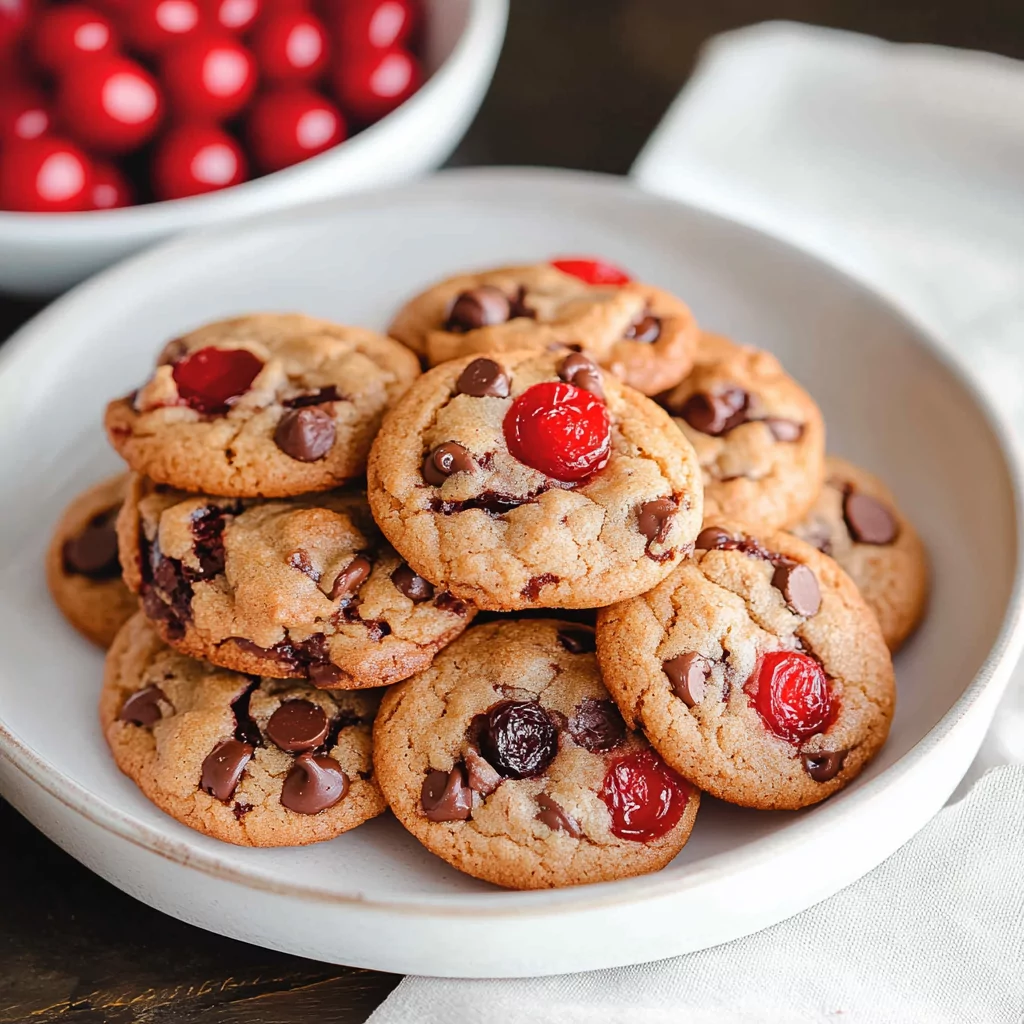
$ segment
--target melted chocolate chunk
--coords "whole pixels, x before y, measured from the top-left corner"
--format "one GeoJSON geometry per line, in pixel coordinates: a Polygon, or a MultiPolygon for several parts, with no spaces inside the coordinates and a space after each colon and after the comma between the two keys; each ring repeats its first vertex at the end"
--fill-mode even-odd
{"type": "Polygon", "coordinates": [[[845,494],[843,505],[843,515],[849,532],[854,542],[876,545],[889,545],[896,539],[898,531],[896,519],[885,505],[871,496],[850,490],[845,494]]]}
{"type": "Polygon", "coordinates": [[[456,383],[456,393],[468,395],[472,397],[508,397],[510,390],[509,377],[501,365],[489,358],[478,358],[469,363],[460,375],[456,383]]]}
{"type": "Polygon", "coordinates": [[[596,652],[596,635],[594,629],[584,626],[566,626],[559,629],[557,637],[562,646],[570,653],[576,654],[596,652]]]}
{"type": "Polygon", "coordinates": [[[554,574],[548,573],[544,573],[531,578],[521,591],[521,596],[530,601],[535,601],[539,599],[540,593],[543,587],[560,581],[560,577],[554,574]]]}
{"type": "Polygon", "coordinates": [[[536,799],[538,811],[534,818],[554,831],[564,832],[572,838],[580,838],[582,832],[576,820],[570,815],[547,793],[541,792],[536,799]]]}
{"type": "Polygon", "coordinates": [[[706,692],[706,686],[710,668],[708,661],[697,653],[687,652],[664,662],[662,667],[676,696],[687,706],[691,708],[703,702],[706,692]]]}
{"type": "Polygon", "coordinates": [[[314,815],[335,805],[345,796],[349,788],[349,778],[335,759],[327,755],[316,755],[305,751],[297,757],[283,784],[280,803],[288,809],[300,814],[314,815]]]}
{"type": "Polygon", "coordinates": [[[372,571],[372,563],[366,555],[356,555],[349,564],[338,573],[331,588],[330,596],[331,600],[337,600],[354,595],[372,571]]]}
{"type": "Polygon", "coordinates": [[[333,416],[317,404],[290,409],[283,414],[278,423],[274,435],[275,444],[286,455],[295,460],[308,463],[318,461],[326,456],[334,445],[336,434],[336,425],[333,416]]]}
{"type": "Polygon", "coordinates": [[[468,449],[456,442],[450,441],[438,446],[427,455],[422,465],[422,474],[426,482],[433,486],[441,486],[448,477],[456,473],[471,472],[475,467],[475,462],[468,449]]]}
{"type": "Polygon", "coordinates": [[[289,752],[301,752],[315,749],[322,744],[327,737],[330,724],[326,713],[320,705],[307,700],[286,700],[277,708],[267,723],[266,734],[280,749],[289,752]]]}
{"type": "Polygon", "coordinates": [[[308,676],[310,681],[315,687],[326,689],[336,688],[346,680],[346,675],[342,670],[332,663],[311,664],[308,669],[308,676]]]}
{"type": "Polygon", "coordinates": [[[626,727],[621,715],[613,701],[584,698],[576,707],[568,723],[568,730],[577,744],[592,752],[606,752],[620,745],[625,740],[626,727]]]}
{"type": "Polygon", "coordinates": [[[429,771],[421,787],[421,806],[424,816],[432,822],[443,822],[465,820],[469,819],[472,809],[472,792],[467,784],[463,767],[457,764],[450,772],[429,771]]]}
{"type": "Polygon", "coordinates": [[[532,503],[541,492],[524,497],[518,497],[489,491],[475,497],[459,501],[447,501],[436,497],[429,502],[431,511],[446,515],[454,514],[473,509],[483,510],[491,515],[498,516],[526,504],[532,503]]]}
{"type": "Polygon", "coordinates": [[[776,566],[772,579],[772,586],[780,590],[789,608],[796,614],[807,617],[816,614],[821,604],[821,595],[816,576],[810,568],[803,564],[790,562],[782,562],[776,566]]]}
{"type": "Polygon", "coordinates": [[[97,581],[117,578],[122,573],[118,555],[118,544],[115,525],[119,507],[115,507],[94,517],[78,535],[65,541],[62,550],[63,569],[66,574],[83,576],[97,581]]]}
{"type": "Polygon", "coordinates": [[[299,408],[346,400],[338,391],[336,385],[330,385],[315,391],[301,394],[282,402],[286,408],[299,408]]]}
{"type": "Polygon", "coordinates": [[[600,370],[593,360],[583,353],[576,352],[566,357],[559,366],[558,371],[560,379],[575,386],[588,391],[603,400],[605,396],[602,383],[602,375],[600,370]]]}
{"type": "Polygon", "coordinates": [[[834,752],[824,752],[800,755],[805,770],[814,781],[823,783],[831,780],[841,771],[849,750],[841,750],[834,752]]]}
{"type": "Polygon", "coordinates": [[[408,564],[403,563],[391,574],[391,580],[400,592],[415,603],[420,603],[431,599],[434,595],[434,587],[427,580],[415,573],[408,564]]]}
{"type": "Polygon", "coordinates": [[[686,421],[693,429],[711,436],[721,436],[747,420],[749,397],[747,392],[737,387],[727,387],[715,392],[696,392],[685,401],[679,412],[680,417],[686,421]]]}
{"type": "Polygon", "coordinates": [[[201,568],[197,571],[188,567],[183,567],[183,572],[190,583],[210,579],[225,572],[225,553],[223,535],[228,519],[242,510],[240,503],[227,506],[209,506],[194,513],[191,518],[191,529],[194,540],[194,551],[201,568]]]}
{"type": "Polygon", "coordinates": [[[200,786],[203,791],[223,802],[230,800],[254,751],[250,744],[234,739],[229,739],[218,745],[205,759],[202,766],[200,786]]]}
{"type": "Polygon", "coordinates": [[[445,330],[458,333],[465,333],[485,327],[507,322],[511,314],[511,305],[508,298],[499,288],[489,285],[482,285],[462,292],[456,296],[443,326],[445,330]]]}
{"type": "Polygon", "coordinates": [[[660,337],[662,326],[661,319],[652,315],[647,310],[640,319],[626,329],[624,339],[649,344],[654,343],[660,337]]]}
{"type": "Polygon", "coordinates": [[[528,307],[526,303],[526,290],[525,286],[520,286],[514,296],[509,299],[509,319],[520,318],[525,318],[536,319],[536,311],[528,307]]]}
{"type": "Polygon", "coordinates": [[[459,616],[465,616],[468,612],[468,607],[466,603],[456,598],[451,594],[447,592],[443,592],[435,598],[435,607],[439,610],[459,616]]]}
{"type": "Polygon", "coordinates": [[[678,508],[678,503],[674,498],[662,497],[645,502],[639,506],[637,517],[637,523],[640,533],[647,538],[649,543],[663,543],[666,539],[671,528],[673,518],[678,508]]]}
{"type": "Polygon", "coordinates": [[[170,708],[170,703],[161,689],[155,685],[149,685],[129,696],[124,703],[118,715],[118,720],[124,722],[146,727],[151,726],[161,719],[163,715],[161,704],[167,704],[170,708]]]}

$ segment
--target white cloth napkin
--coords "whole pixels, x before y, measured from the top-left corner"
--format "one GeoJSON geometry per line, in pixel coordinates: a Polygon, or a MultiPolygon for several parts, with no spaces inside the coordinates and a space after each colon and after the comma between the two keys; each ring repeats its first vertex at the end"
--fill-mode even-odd
{"type": "MultiPolygon", "coordinates": [[[[813,250],[888,295],[938,335],[1024,434],[1024,65],[991,55],[924,46],[897,46],[866,37],[775,22],[730,33],[711,42],[692,80],[655,132],[632,170],[639,185],[742,219],[813,250]]],[[[1024,1019],[1024,767],[1001,767],[975,781],[991,765],[1024,760],[1024,686],[1012,686],[976,764],[957,796],[974,787],[878,869],[830,899],[771,929],[711,950],[637,967],[541,979],[479,981],[406,978],[371,1018],[371,1024],[660,1024],[818,1024],[910,1024],[1020,1024],[1024,1019]]]]}

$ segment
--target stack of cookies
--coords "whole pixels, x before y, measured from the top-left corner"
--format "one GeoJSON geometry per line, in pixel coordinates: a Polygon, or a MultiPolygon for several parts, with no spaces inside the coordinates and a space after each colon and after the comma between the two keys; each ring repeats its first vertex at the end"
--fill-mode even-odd
{"type": "Polygon", "coordinates": [[[563,886],[655,871],[673,858],[690,836],[702,791],[748,808],[795,809],[820,801],[852,780],[885,742],[896,696],[891,656],[924,611],[927,574],[922,544],[882,484],[863,471],[825,455],[824,424],[816,405],[770,355],[700,331],[684,302],[601,261],[576,259],[476,273],[444,281],[408,302],[385,336],[298,315],[259,314],[211,324],[166,345],[148,382],[107,408],[107,436],[133,472],[80,496],[63,517],[48,555],[51,590],[67,617],[91,639],[110,647],[99,713],[116,762],[157,806],[193,828],[239,845],[295,845],[329,839],[389,808],[429,850],[469,874],[514,888],[563,886]]]}

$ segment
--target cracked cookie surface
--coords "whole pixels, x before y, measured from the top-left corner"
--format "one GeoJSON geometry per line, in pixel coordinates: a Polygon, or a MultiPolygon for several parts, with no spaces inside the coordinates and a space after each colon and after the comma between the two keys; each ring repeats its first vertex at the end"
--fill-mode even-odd
{"type": "Polygon", "coordinates": [[[121,626],[137,611],[138,601],[121,579],[115,523],[128,483],[128,475],[123,474],[96,484],[75,498],[63,513],[54,531],[46,558],[47,581],[53,599],[68,622],[87,638],[99,646],[109,647],[121,626]]]}
{"type": "Polygon", "coordinates": [[[919,623],[926,608],[929,576],[926,550],[916,530],[899,509],[891,492],[878,478],[841,458],[829,456],[826,461],[826,481],[814,505],[800,522],[788,528],[794,534],[835,559],[853,580],[878,619],[890,650],[895,652],[919,623]]]}
{"type": "Polygon", "coordinates": [[[628,731],[602,683],[595,657],[593,630],[580,624],[534,619],[490,623],[475,627],[440,654],[429,669],[386,692],[375,727],[375,764],[379,782],[397,818],[423,845],[461,871],[509,888],[547,888],[628,877],[660,869],[682,848],[689,836],[699,803],[699,793],[663,764],[640,734],[628,731]]]}
{"type": "Polygon", "coordinates": [[[631,281],[620,284],[591,284],[546,262],[460,275],[438,283],[409,301],[396,316],[388,331],[433,365],[470,354],[500,353],[526,349],[544,350],[549,344],[577,345],[605,368],[644,394],[654,394],[676,385],[691,368],[699,329],[685,303],[661,289],[631,281]]]}
{"type": "Polygon", "coordinates": [[[418,577],[379,535],[362,491],[329,492],[298,499],[262,501],[191,495],[134,477],[117,526],[126,580],[164,640],[183,652],[241,672],[289,678],[309,678],[317,687],[347,689],[388,685],[428,666],[435,652],[456,637],[471,620],[475,610],[418,577]]]}
{"type": "Polygon", "coordinates": [[[753,530],[773,531],[801,517],[814,502],[824,478],[825,431],[823,418],[814,401],[784,370],[773,355],[706,332],[701,337],[694,369],[677,387],[658,398],[696,450],[703,474],[706,522],[724,518],[745,523],[753,530]]]}
{"type": "Polygon", "coordinates": [[[468,357],[438,366],[420,378],[386,419],[372,449],[368,470],[369,501],[383,533],[416,571],[437,586],[488,610],[513,610],[534,607],[593,608],[643,592],[665,577],[685,554],[699,529],[702,512],[700,473],[692,448],[658,405],[599,370],[582,354],[518,352],[493,357],[468,357]],[[574,458],[562,462],[560,445],[568,445],[574,458]]]}
{"type": "Polygon", "coordinates": [[[650,593],[598,612],[598,655],[606,683],[629,725],[643,729],[653,745],[670,765],[700,788],[725,801],[762,809],[794,809],[820,801],[853,780],[886,739],[893,712],[896,685],[890,656],[876,619],[849,578],[832,559],[783,531],[753,539],[734,524],[707,526],[698,539],[695,554],[650,593]]]}
{"type": "Polygon", "coordinates": [[[149,380],[136,393],[109,403],[105,423],[111,444],[133,469],[163,483],[190,491],[242,497],[281,497],[334,488],[363,474],[369,447],[384,414],[420,372],[417,360],[403,345],[383,335],[298,314],[254,314],[212,323],[167,343],[149,380]]]}
{"type": "Polygon", "coordinates": [[[158,808],[197,831],[234,844],[257,847],[303,845],[330,839],[383,812],[386,804],[372,774],[372,724],[380,692],[322,692],[300,682],[253,677],[215,667],[168,649],[140,612],[123,627],[108,654],[100,707],[101,726],[117,765],[158,808]]]}

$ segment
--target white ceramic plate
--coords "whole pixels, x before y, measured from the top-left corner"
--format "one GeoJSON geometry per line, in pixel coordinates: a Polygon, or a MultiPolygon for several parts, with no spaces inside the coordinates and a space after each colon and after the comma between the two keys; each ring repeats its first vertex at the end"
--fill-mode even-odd
{"type": "Polygon", "coordinates": [[[862,875],[909,838],[948,798],[980,743],[1021,642],[1020,553],[1015,477],[1004,436],[971,386],[915,327],[875,296],[799,251],[731,222],[634,191],[622,181],[565,172],[461,171],[399,190],[311,207],[176,241],[133,259],[69,294],[28,325],[0,356],[0,488],[5,497],[0,570],[0,789],[22,812],[73,855],[129,893],[175,916],[221,933],[306,956],[390,971],[462,976],[543,974],[640,962],[708,946],[754,931],[811,905],[862,875]],[[706,800],[686,850],[661,873],[626,881],[552,892],[506,893],[460,875],[426,852],[388,816],[327,844],[296,850],[239,850],[191,832],[153,808],[111,763],[95,720],[102,657],[66,627],[45,593],[41,557],[54,519],[76,490],[117,466],[98,429],[103,403],[142,381],[164,339],[210,318],[259,309],[292,309],[382,328],[400,301],[434,279],[467,267],[542,258],[559,253],[601,253],[687,298],[702,323],[773,350],[821,402],[829,425],[831,448],[882,474],[926,539],[934,562],[935,590],[927,623],[898,659],[899,701],[890,741],[857,783],[818,808],[797,814],[744,811],[706,800]]]}

